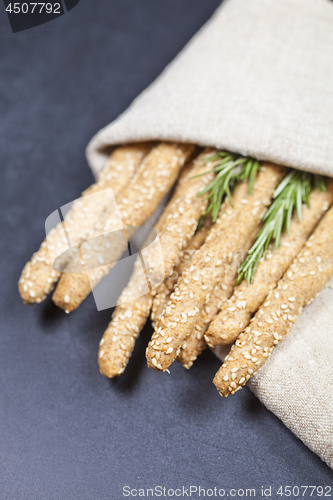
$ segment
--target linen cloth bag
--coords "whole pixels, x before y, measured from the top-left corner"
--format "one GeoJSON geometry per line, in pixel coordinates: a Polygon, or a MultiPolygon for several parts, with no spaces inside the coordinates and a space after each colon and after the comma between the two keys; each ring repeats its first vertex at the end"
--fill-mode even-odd
{"type": "MultiPolygon", "coordinates": [[[[162,140],[188,142],[225,149],[283,165],[333,176],[333,3],[328,0],[225,0],[215,14],[157,79],[154,83],[147,88],[119,118],[99,132],[91,141],[87,149],[87,158],[95,175],[103,168],[110,146],[127,142],[149,140],[162,140]]],[[[247,385],[266,406],[280,418],[291,431],[333,468],[333,290],[328,286],[304,311],[288,336],[274,351],[271,357],[247,385]]]]}

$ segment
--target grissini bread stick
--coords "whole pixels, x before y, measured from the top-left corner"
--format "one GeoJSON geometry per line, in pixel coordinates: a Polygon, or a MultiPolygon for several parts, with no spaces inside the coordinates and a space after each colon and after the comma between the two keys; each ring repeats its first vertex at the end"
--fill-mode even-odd
{"type": "Polygon", "coordinates": [[[84,196],[105,189],[110,188],[114,189],[115,193],[121,191],[121,189],[125,187],[129,179],[132,177],[144,158],[156,143],[150,142],[143,142],[123,145],[115,148],[109,157],[104,167],[99,173],[97,182],[92,185],[81,194],[84,196]]]}
{"type": "Polygon", "coordinates": [[[144,288],[146,281],[143,268],[140,261],[136,261],[134,271],[128,285],[122,292],[121,299],[124,303],[117,306],[113,314],[112,319],[103,335],[100,344],[98,357],[99,367],[101,374],[110,378],[117,376],[124,372],[134,348],[135,342],[150,313],[153,296],[151,293],[145,293],[144,288]]]}
{"type": "Polygon", "coordinates": [[[223,306],[220,312],[210,325],[206,334],[206,341],[211,347],[233,343],[249,323],[253,315],[265,300],[270,290],[273,289],[302,247],[322,216],[333,202],[333,181],[329,181],[327,191],[321,192],[317,189],[311,193],[309,197],[310,207],[304,206],[303,211],[302,222],[298,221],[296,212],[291,222],[289,235],[285,233],[282,237],[279,249],[274,251],[272,247],[266,258],[262,260],[257,269],[253,282],[248,286],[245,279],[235,290],[234,294],[223,306]]]}
{"type": "Polygon", "coordinates": [[[203,225],[192,238],[182,254],[179,264],[175,267],[171,276],[163,283],[158,287],[158,291],[154,298],[152,306],[151,317],[153,323],[160,315],[163,311],[168,301],[181,274],[183,269],[189,261],[194,253],[204,242],[208,233],[210,226],[206,225],[203,225]]]}
{"type": "Polygon", "coordinates": [[[199,320],[181,348],[176,361],[182,363],[185,368],[189,369],[197,358],[207,346],[205,339],[205,333],[209,325],[232,294],[237,280],[238,269],[246,256],[249,249],[253,243],[257,234],[257,229],[248,239],[242,251],[238,252],[230,266],[225,269],[225,273],[216,287],[212,296],[200,312],[199,320]]]}
{"type": "MultiPolygon", "coordinates": [[[[100,344],[98,358],[99,366],[101,374],[111,378],[118,376],[124,372],[132,352],[134,348],[135,342],[149,315],[153,298],[152,293],[145,293],[146,276],[141,263],[141,259],[137,258],[135,264],[133,272],[127,287],[122,292],[119,302],[113,314],[112,319],[103,335],[100,344]]],[[[176,186],[175,193],[155,226],[155,230],[160,233],[174,200],[182,191],[184,177],[183,172],[190,172],[188,165],[192,166],[192,163],[188,163],[183,169],[176,186]]]]}
{"type": "MultiPolygon", "coordinates": [[[[119,300],[120,304],[115,309],[112,319],[101,340],[100,345],[98,359],[101,374],[110,378],[120,375],[125,369],[134,348],[135,342],[149,315],[155,291],[145,294],[146,280],[140,259],[137,259],[131,278],[127,286],[123,291],[119,300]]],[[[163,228],[170,223],[169,216],[174,214],[180,202],[183,202],[188,193],[188,183],[192,182],[191,178],[197,170],[199,164],[190,162],[190,166],[185,166],[176,186],[174,194],[161,216],[155,227],[159,235],[162,249],[164,249],[163,228]]],[[[201,185],[206,181],[201,177],[201,185]]],[[[211,176],[208,176],[206,182],[209,182],[211,176]]],[[[167,252],[164,250],[163,255],[167,252]]],[[[205,204],[202,208],[203,211],[205,204]]]]}
{"type": "Polygon", "coordinates": [[[198,320],[199,313],[211,296],[213,291],[236,253],[244,247],[245,243],[249,237],[259,225],[264,211],[269,204],[275,188],[285,173],[285,169],[272,164],[266,163],[258,175],[251,195],[246,194],[239,204],[233,203],[234,207],[223,221],[225,229],[220,236],[207,240],[204,244],[194,255],[191,261],[191,265],[186,267],[177,284],[175,291],[171,296],[171,304],[167,305],[156,325],[156,331],[147,349],[147,356],[148,366],[158,370],[165,371],[177,356],[182,345],[195,326],[198,320]],[[159,353],[159,359],[155,356],[159,353]]]}
{"type": "Polygon", "coordinates": [[[198,225],[199,220],[205,211],[207,206],[207,198],[197,196],[198,192],[208,185],[215,175],[212,173],[206,173],[212,164],[203,162],[216,151],[209,149],[202,152],[194,162],[192,170],[187,176],[184,181],[184,188],[181,196],[177,196],[172,204],[172,208],[166,218],[166,221],[162,229],[160,237],[161,245],[163,253],[165,276],[166,278],[173,272],[174,266],[178,264],[180,259],[181,253],[186,247],[193,236],[198,225]]]}
{"type": "MultiPolygon", "coordinates": [[[[219,236],[228,225],[228,221],[233,212],[228,199],[226,199],[221,208],[220,215],[217,221],[211,226],[209,218],[201,229],[195,235],[184,252],[184,257],[186,257],[179,265],[175,267],[173,275],[167,280],[165,284],[160,285],[152,306],[152,321],[157,320],[160,316],[168,303],[176,285],[186,265],[190,263],[195,251],[199,249],[205,241],[210,241],[219,236]]],[[[182,347],[179,354],[178,361],[184,364],[185,368],[190,368],[198,355],[205,349],[206,345],[203,337],[207,327],[207,316],[203,310],[201,313],[204,317],[198,323],[182,347]],[[201,321],[206,327],[201,331],[201,321]],[[191,357],[193,363],[187,363],[191,357]],[[194,350],[198,350],[195,358],[194,350]]],[[[217,286],[212,299],[208,297],[209,303],[209,309],[213,317],[218,313],[219,307],[213,315],[214,308],[221,304],[224,296],[227,298],[231,295],[237,277],[235,277],[237,269],[232,269],[233,276],[232,283],[222,283],[217,286]]],[[[247,185],[244,183],[238,187],[233,196],[233,203],[236,204],[241,202],[247,192],[247,185]]],[[[205,311],[209,311],[206,306],[205,311]]],[[[229,275],[229,268],[227,272],[229,275]]],[[[153,326],[155,327],[154,321],[153,326]]]]}
{"type": "Polygon", "coordinates": [[[270,291],[263,308],[257,312],[249,327],[239,336],[222,366],[217,373],[214,379],[214,383],[220,394],[226,396],[240,389],[249,379],[265,362],[270,355],[273,349],[289,332],[305,305],[311,302],[322,289],[333,275],[333,207],[323,217],[314,232],[279,282],[276,288],[270,291]]]}
{"type": "MultiPolygon", "coordinates": [[[[126,367],[134,347],[135,342],[149,315],[155,291],[145,294],[144,289],[146,282],[140,260],[137,259],[134,271],[128,285],[123,291],[120,298],[121,303],[115,310],[113,317],[100,342],[99,357],[99,365],[101,373],[110,378],[121,374],[126,367]]],[[[174,195],[164,211],[155,228],[159,235],[163,256],[167,266],[173,264],[164,257],[172,251],[177,259],[177,254],[181,255],[182,247],[191,237],[194,230],[191,225],[185,225],[181,219],[186,219],[189,214],[198,221],[206,207],[206,203],[196,197],[199,188],[210,182],[212,175],[203,176],[195,179],[191,179],[202,167],[203,154],[192,164],[192,168],[185,177],[180,177],[174,195]],[[187,198],[191,200],[191,206],[197,205],[197,212],[179,209],[187,198]],[[174,240],[169,239],[171,217],[173,226],[174,240]],[[182,228],[182,232],[178,232],[177,228],[182,228]],[[180,215],[174,218],[174,214],[180,215]]],[[[163,273],[170,273],[170,268],[160,269],[163,273]]],[[[151,264],[154,268],[155,257],[153,253],[151,264]]],[[[160,262],[156,262],[157,267],[160,262]]]]}
{"type": "MultiPolygon", "coordinates": [[[[123,291],[120,297],[119,304],[114,311],[112,319],[107,328],[100,342],[98,358],[100,370],[101,374],[111,378],[119,375],[124,372],[134,347],[135,341],[144,325],[150,312],[153,295],[144,291],[146,281],[146,277],[139,257],[135,263],[134,269],[128,285],[123,291]]],[[[182,196],[182,190],[187,188],[184,185],[184,180],[193,166],[192,162],[188,162],[182,170],[175,188],[173,196],[155,226],[155,230],[159,233],[165,223],[167,215],[171,212],[171,208],[177,196],[182,196]]]]}
{"type": "MultiPolygon", "coordinates": [[[[131,179],[121,193],[121,198],[117,206],[105,211],[93,230],[89,234],[87,239],[92,239],[97,235],[104,234],[105,238],[98,238],[92,252],[89,248],[84,250],[84,255],[77,254],[75,258],[82,261],[83,267],[86,272],[81,272],[79,265],[79,272],[64,272],[53,295],[53,302],[67,312],[70,312],[78,307],[91,291],[94,286],[110,271],[127,247],[127,238],[131,236],[137,226],[141,226],[155,210],[164,196],[170,189],[176,180],[181,169],[194,151],[194,146],[175,143],[161,143],[150,151],[141,164],[136,174],[131,179]],[[119,226],[120,221],[123,225],[125,230],[129,227],[126,235],[119,226]],[[89,259],[88,266],[85,262],[89,259]]],[[[70,262],[70,270],[78,264],[70,262]]]]}
{"type": "Polygon", "coordinates": [[[190,369],[197,358],[206,348],[207,346],[204,336],[210,322],[220,310],[224,302],[229,298],[233,291],[237,278],[236,273],[239,266],[239,262],[235,265],[232,265],[230,269],[233,267],[234,277],[229,279],[228,278],[222,279],[222,283],[216,286],[212,296],[203,308],[200,313],[198,321],[194,328],[183,344],[177,357],[177,361],[181,363],[185,368],[190,369]]]}
{"type": "MultiPolygon", "coordinates": [[[[74,202],[65,219],[65,229],[71,240],[72,245],[76,245],[84,240],[90,230],[96,223],[101,214],[106,208],[110,201],[110,191],[103,191],[111,187],[114,194],[118,194],[124,187],[132,176],[144,157],[152,147],[152,143],[133,144],[117,147],[110,156],[105,168],[100,175],[99,180],[82,193],[82,197],[74,202]],[[98,196],[87,196],[97,193],[99,192],[98,196]]],[[[54,269],[50,258],[50,254],[60,255],[68,249],[67,241],[63,225],[59,225],[51,231],[38,250],[24,268],[19,283],[19,291],[24,301],[29,304],[41,302],[52,290],[60,275],[60,271],[54,269]]],[[[64,260],[64,267],[68,261],[64,260]]]]}
{"type": "MultiPolygon", "coordinates": [[[[146,275],[139,258],[137,258],[132,275],[128,284],[121,294],[119,302],[113,314],[112,319],[103,335],[100,343],[98,356],[99,368],[102,375],[112,378],[119,375],[124,372],[134,348],[135,342],[147,319],[150,313],[153,296],[152,292],[146,293],[146,275]]],[[[165,221],[167,208],[155,226],[156,231],[159,232],[165,221]]]]}

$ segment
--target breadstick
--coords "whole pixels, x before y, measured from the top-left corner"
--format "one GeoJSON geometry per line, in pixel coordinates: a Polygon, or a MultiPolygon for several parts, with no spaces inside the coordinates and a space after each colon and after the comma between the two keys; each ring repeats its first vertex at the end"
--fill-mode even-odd
{"type": "MultiPolygon", "coordinates": [[[[110,191],[103,191],[111,187],[115,196],[128,182],[146,154],[151,149],[152,143],[142,143],[117,147],[110,156],[105,168],[100,175],[99,180],[82,193],[82,197],[74,202],[65,219],[65,229],[70,238],[72,245],[76,245],[84,240],[90,230],[96,223],[101,214],[106,208],[110,202],[110,191]],[[87,196],[98,192],[100,194],[93,196],[87,196]]],[[[56,228],[52,229],[38,250],[24,268],[19,283],[19,291],[25,303],[31,304],[41,302],[51,292],[61,273],[53,268],[53,263],[50,254],[56,256],[60,255],[69,250],[63,224],[58,224],[56,228]]],[[[66,257],[62,261],[63,266],[67,264],[66,257]]]]}
{"type": "Polygon", "coordinates": [[[197,358],[206,348],[207,346],[204,336],[211,320],[218,312],[221,308],[224,301],[228,299],[232,293],[236,280],[236,276],[232,279],[228,280],[229,279],[222,280],[223,284],[217,285],[213,293],[212,297],[203,308],[200,313],[199,319],[196,325],[183,344],[177,357],[177,361],[181,363],[185,368],[190,369],[197,358]]]}
{"type": "Polygon", "coordinates": [[[270,290],[263,308],[257,312],[249,327],[239,336],[222,366],[217,373],[214,379],[214,383],[220,394],[226,396],[239,390],[249,379],[265,362],[270,355],[274,347],[286,336],[301,313],[304,306],[311,302],[322,289],[333,275],[333,207],[324,216],[314,232],[279,282],[275,290],[270,290]]]}
{"type": "Polygon", "coordinates": [[[212,321],[206,334],[206,341],[211,347],[233,343],[250,322],[252,316],[265,300],[270,290],[274,288],[279,280],[300,250],[314,229],[321,217],[333,202],[333,181],[329,181],[327,192],[321,192],[316,189],[309,196],[310,207],[304,206],[303,210],[302,223],[298,221],[297,214],[294,214],[290,227],[290,233],[282,236],[279,249],[274,251],[271,246],[271,252],[259,264],[252,284],[248,286],[245,280],[237,287],[233,295],[223,306],[217,317],[212,321]]]}
{"type": "MultiPolygon", "coordinates": [[[[120,375],[126,367],[134,347],[135,342],[149,315],[155,291],[148,293],[143,292],[146,282],[141,263],[138,258],[129,283],[122,293],[120,299],[121,304],[117,306],[112,319],[100,342],[99,357],[99,365],[101,373],[110,378],[120,375]]],[[[185,177],[181,176],[176,187],[174,195],[164,211],[155,228],[159,235],[165,266],[171,266],[172,262],[164,257],[173,251],[177,261],[177,254],[181,254],[182,247],[190,238],[193,231],[193,227],[185,224],[188,214],[193,218],[193,206],[198,207],[195,216],[199,221],[200,215],[205,211],[206,203],[195,196],[204,185],[208,184],[212,178],[211,174],[194,179],[191,177],[201,171],[203,154],[193,164],[191,169],[185,177]],[[191,200],[191,205],[187,204],[185,208],[192,206],[192,210],[178,211],[185,199],[191,200]],[[170,215],[173,222],[174,239],[170,240],[170,215]],[[178,228],[182,228],[182,232],[178,232],[178,228]],[[175,218],[175,213],[180,215],[175,218]]],[[[163,273],[170,273],[170,268],[166,267],[163,273]]],[[[155,265],[153,253],[151,267],[155,265]]]]}
{"type": "Polygon", "coordinates": [[[170,297],[179,278],[182,273],[183,269],[189,261],[196,250],[201,247],[205,240],[209,231],[210,226],[204,224],[197,233],[193,237],[183,252],[179,264],[175,267],[171,276],[163,283],[159,286],[158,291],[153,301],[151,315],[152,322],[160,316],[170,298],[170,297]]]}
{"type": "MultiPolygon", "coordinates": [[[[148,366],[158,370],[165,371],[178,355],[181,347],[197,322],[198,315],[208,299],[235,254],[244,247],[245,243],[249,237],[259,225],[264,211],[269,204],[275,188],[285,173],[285,169],[269,163],[259,172],[251,195],[246,194],[238,205],[234,202],[234,208],[229,211],[221,224],[225,228],[220,237],[216,237],[206,241],[202,247],[195,253],[192,259],[192,264],[185,269],[171,297],[171,304],[167,306],[157,323],[157,329],[148,347],[147,354],[148,366]]],[[[223,208],[220,212],[225,215],[223,208]]],[[[236,190],[241,189],[241,184],[236,190]]]]}
{"type": "Polygon", "coordinates": [[[242,251],[237,254],[230,266],[225,268],[225,274],[215,288],[213,294],[201,311],[198,322],[182,346],[179,354],[177,358],[178,362],[182,363],[185,368],[190,369],[193,363],[206,347],[205,333],[211,322],[215,317],[232,294],[237,280],[237,272],[239,267],[244,260],[248,251],[255,240],[257,231],[253,231],[255,232],[248,238],[242,251]]]}
{"type": "MultiPolygon", "coordinates": [[[[82,255],[85,272],[64,272],[53,295],[53,302],[67,312],[70,312],[78,307],[91,291],[94,286],[110,271],[127,247],[127,238],[133,234],[136,227],[142,225],[155,210],[164,196],[170,189],[176,180],[181,169],[194,150],[194,146],[174,143],[162,143],[152,149],[143,161],[135,175],[121,193],[121,198],[116,211],[114,206],[103,214],[99,222],[86,238],[91,239],[103,233],[106,238],[99,238],[94,247],[94,252],[85,251],[86,258],[82,255]],[[127,229],[127,235],[121,229],[120,223],[127,229]]],[[[77,265],[75,260],[81,261],[81,256],[77,254],[71,265],[70,270],[77,265]]]]}

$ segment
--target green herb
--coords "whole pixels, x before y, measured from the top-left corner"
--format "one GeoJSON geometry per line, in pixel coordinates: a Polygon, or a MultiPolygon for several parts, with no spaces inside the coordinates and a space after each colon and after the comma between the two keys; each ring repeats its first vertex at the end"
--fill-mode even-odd
{"type": "Polygon", "coordinates": [[[207,185],[197,196],[201,196],[207,193],[208,205],[205,215],[211,213],[213,222],[217,221],[218,214],[222,203],[225,196],[227,196],[232,207],[231,192],[237,185],[240,180],[249,181],[249,194],[251,194],[256,176],[259,169],[259,162],[253,158],[245,157],[235,154],[222,151],[205,159],[205,163],[214,162],[218,163],[209,171],[194,177],[213,172],[217,174],[212,182],[207,185]]]}
{"type": "Polygon", "coordinates": [[[268,248],[272,238],[275,240],[275,249],[279,248],[281,235],[284,230],[289,234],[291,218],[295,209],[300,223],[302,219],[302,206],[305,202],[309,207],[309,195],[314,188],[318,188],[321,191],[326,191],[326,186],[324,176],[317,175],[296,170],[291,170],[276,189],[273,196],[273,202],[264,215],[263,220],[263,225],[254,244],[249,251],[248,255],[238,272],[238,276],[237,285],[246,277],[248,285],[252,282],[259,263],[263,255],[266,258],[268,248]]]}

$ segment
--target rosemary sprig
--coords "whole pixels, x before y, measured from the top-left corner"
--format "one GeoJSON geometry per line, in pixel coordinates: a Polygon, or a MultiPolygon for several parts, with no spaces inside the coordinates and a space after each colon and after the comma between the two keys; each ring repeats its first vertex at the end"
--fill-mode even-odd
{"type": "Polygon", "coordinates": [[[275,240],[275,249],[279,248],[282,231],[286,231],[289,235],[291,218],[295,209],[300,223],[302,219],[302,206],[305,202],[309,207],[309,195],[315,187],[322,191],[326,191],[325,177],[318,175],[295,170],[291,170],[287,176],[282,181],[275,191],[273,197],[273,202],[264,215],[263,220],[263,225],[259,233],[255,242],[249,251],[248,255],[244,262],[239,269],[237,285],[246,277],[248,285],[252,282],[262,255],[266,258],[268,248],[272,238],[275,240]]]}
{"type": "Polygon", "coordinates": [[[204,215],[211,214],[214,223],[217,219],[219,210],[225,196],[227,196],[232,207],[231,195],[231,191],[236,187],[237,183],[241,180],[249,182],[249,194],[251,194],[256,176],[259,169],[259,162],[252,158],[242,156],[228,152],[222,151],[205,159],[205,164],[211,162],[218,162],[212,169],[197,176],[204,175],[212,172],[216,173],[215,178],[196,196],[201,196],[207,193],[208,204],[207,209],[204,215]]]}

